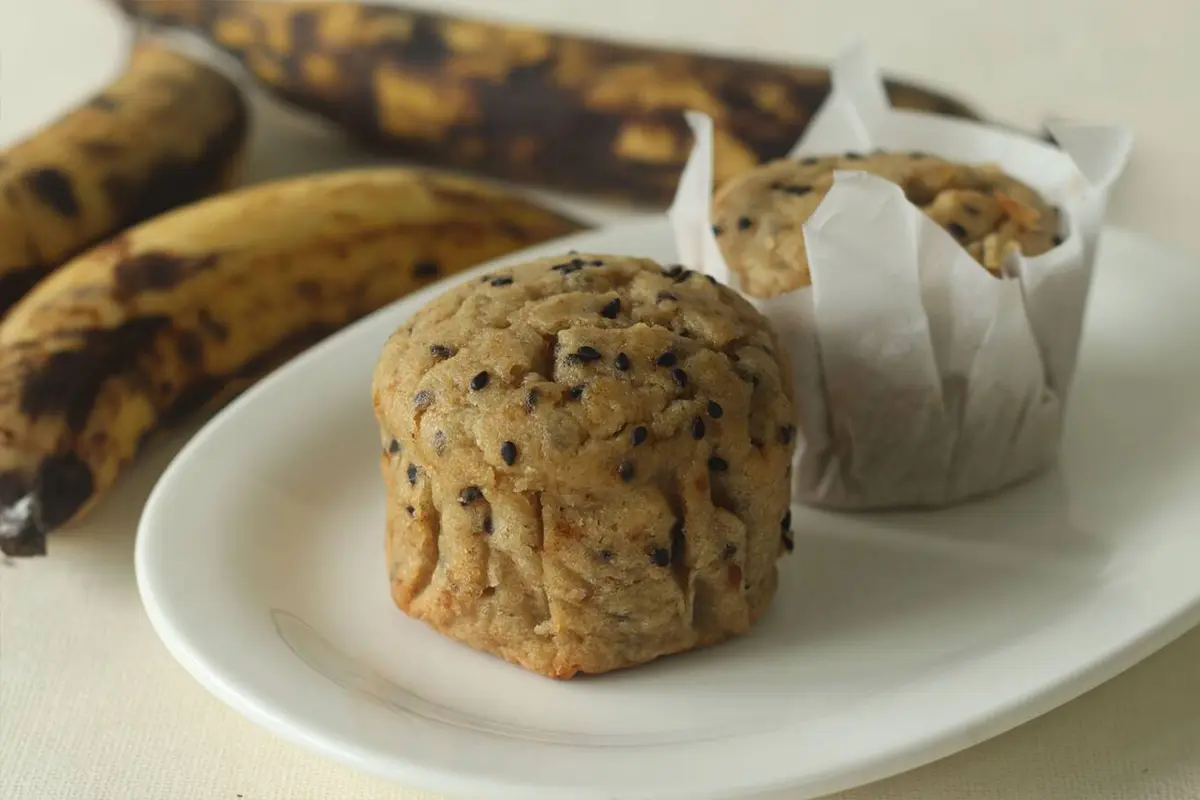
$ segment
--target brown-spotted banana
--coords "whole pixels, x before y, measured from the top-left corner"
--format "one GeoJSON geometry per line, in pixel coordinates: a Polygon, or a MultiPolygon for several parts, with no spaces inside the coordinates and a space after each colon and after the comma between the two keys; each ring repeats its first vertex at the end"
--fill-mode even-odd
{"type": "Polygon", "coordinates": [[[194,411],[220,403],[283,360],[357,318],[441,277],[509,252],[578,231],[583,225],[502,189],[436,172],[386,168],[312,175],[247,188],[196,203],[147,222],[87,252],[53,273],[12,309],[0,325],[0,549],[11,555],[44,554],[46,534],[86,513],[116,481],[150,435],[194,411]]]}

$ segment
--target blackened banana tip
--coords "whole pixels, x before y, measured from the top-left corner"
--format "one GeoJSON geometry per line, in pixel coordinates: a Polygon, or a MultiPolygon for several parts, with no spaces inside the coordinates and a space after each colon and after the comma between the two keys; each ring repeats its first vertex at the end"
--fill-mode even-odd
{"type": "Polygon", "coordinates": [[[0,554],[10,557],[44,556],[47,552],[45,532],[37,520],[36,498],[32,495],[27,495],[17,501],[0,508],[0,554]]]}

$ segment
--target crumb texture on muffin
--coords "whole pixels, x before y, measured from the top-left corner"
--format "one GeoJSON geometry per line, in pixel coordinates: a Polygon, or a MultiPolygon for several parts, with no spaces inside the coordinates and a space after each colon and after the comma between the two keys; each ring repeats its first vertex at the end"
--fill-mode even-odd
{"type": "Polygon", "coordinates": [[[714,230],[724,256],[748,295],[766,298],[809,285],[811,280],[802,227],[832,187],[835,170],[868,171],[901,186],[909,200],[956,238],[979,263],[996,275],[1013,249],[1034,257],[1061,243],[1059,212],[1034,190],[991,165],[968,166],[921,153],[876,153],[864,155],[849,153],[836,156],[783,159],[767,163],[726,183],[714,196],[714,230]]]}
{"type": "Polygon", "coordinates": [[[388,496],[387,547],[393,598],[404,611],[459,640],[551,677],[604,672],[718,641],[744,631],[767,607],[776,586],[776,558],[790,546],[789,479],[794,419],[790,377],[767,321],[735,292],[679,267],[662,270],[651,261],[594,254],[574,254],[532,262],[459,285],[429,303],[387,342],[373,378],[373,401],[383,440],[382,469],[388,496]]]}

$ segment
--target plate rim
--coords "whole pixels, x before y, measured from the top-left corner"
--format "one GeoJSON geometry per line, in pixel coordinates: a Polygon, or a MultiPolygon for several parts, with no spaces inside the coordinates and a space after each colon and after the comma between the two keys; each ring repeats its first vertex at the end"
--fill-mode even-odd
{"type": "MultiPolygon", "coordinates": [[[[598,235],[612,235],[638,228],[659,228],[665,223],[661,217],[628,219],[516,251],[439,280],[362,317],[276,368],[207,420],[180,448],[156,480],[139,516],[134,549],[134,565],[138,593],[153,630],[176,661],[205,689],[251,722],[304,749],[412,789],[507,800],[558,799],[566,793],[579,798],[666,797],[663,793],[633,795],[600,789],[531,784],[431,767],[397,752],[385,764],[359,746],[296,718],[289,710],[264,703],[236,687],[229,676],[220,675],[170,619],[160,599],[150,563],[154,524],[177,473],[184,471],[192,456],[226,420],[286,376],[321,358],[325,350],[418,297],[432,297],[452,285],[500,265],[532,257],[536,253],[558,250],[598,235]]],[[[921,767],[1000,735],[1077,698],[1132,667],[1200,623],[1200,596],[1199,592],[1189,603],[1117,646],[1011,702],[899,746],[833,774],[781,780],[743,781],[735,787],[698,794],[689,789],[687,797],[717,800],[786,789],[800,790],[803,797],[814,797],[865,785],[921,767]]],[[[1196,258],[1184,250],[1114,226],[1105,227],[1103,240],[1116,236],[1135,246],[1173,254],[1193,262],[1196,258]]]]}

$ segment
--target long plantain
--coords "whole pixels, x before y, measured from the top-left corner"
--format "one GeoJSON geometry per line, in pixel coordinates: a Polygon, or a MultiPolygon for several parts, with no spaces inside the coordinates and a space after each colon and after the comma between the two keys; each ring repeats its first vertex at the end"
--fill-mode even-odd
{"type": "Polygon", "coordinates": [[[184,56],[150,43],[136,46],[126,69],[116,80],[69,113],[51,123],[26,140],[0,153],[0,316],[53,269],[90,246],[135,223],[233,185],[238,178],[248,130],[247,107],[238,87],[223,75],[184,56]]]}
{"type": "Polygon", "coordinates": [[[45,535],[86,512],[116,480],[150,434],[194,411],[223,401],[276,364],[351,321],[431,281],[506,253],[582,229],[580,224],[499,189],[445,174],[386,168],[322,174],[255,186],[194,204],[145,223],[75,259],[42,282],[0,322],[0,550],[13,556],[45,553],[45,535]]]}
{"type": "MultiPolygon", "coordinates": [[[[719,182],[763,161],[782,156],[792,146],[830,90],[827,69],[784,65],[620,44],[386,6],[339,2],[265,2],[261,0],[116,0],[132,16],[143,21],[195,30],[236,58],[276,96],[332,120],[365,141],[421,162],[449,166],[503,179],[643,203],[664,203],[671,197],[692,140],[681,112],[689,108],[705,111],[715,119],[715,176],[719,182]]],[[[896,106],[967,117],[975,115],[959,101],[914,85],[891,81],[888,90],[896,106]]]]}

